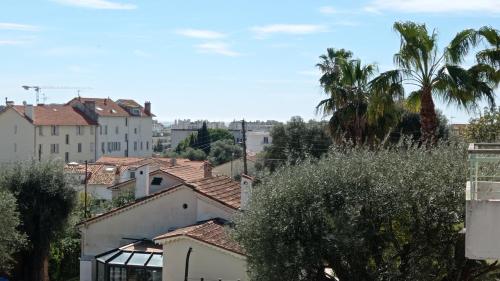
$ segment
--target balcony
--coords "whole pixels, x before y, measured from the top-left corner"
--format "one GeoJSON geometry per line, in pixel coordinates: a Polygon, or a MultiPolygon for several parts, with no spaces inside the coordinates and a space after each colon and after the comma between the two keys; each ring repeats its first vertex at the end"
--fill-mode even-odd
{"type": "Polygon", "coordinates": [[[466,186],[466,249],[465,254],[467,258],[480,260],[495,259],[500,259],[500,144],[493,144],[478,143],[474,144],[470,144],[468,151],[469,172],[468,179],[466,186]]]}

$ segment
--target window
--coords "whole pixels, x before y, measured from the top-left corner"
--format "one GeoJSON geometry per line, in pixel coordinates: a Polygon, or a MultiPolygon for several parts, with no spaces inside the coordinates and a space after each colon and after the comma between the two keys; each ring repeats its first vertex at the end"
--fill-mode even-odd
{"type": "Polygon", "coordinates": [[[43,136],[43,127],[41,126],[37,129],[39,129],[39,136],[43,136]]]}
{"type": "Polygon", "coordinates": [[[111,266],[109,269],[109,280],[112,281],[126,281],[127,279],[126,268],[120,267],[111,266]]]}
{"type": "Polygon", "coordinates": [[[69,144],[69,134],[66,134],[65,141],[68,146],[69,144]]]}
{"type": "Polygon", "coordinates": [[[128,118],[125,118],[125,126],[128,126],[128,118]]]}
{"type": "Polygon", "coordinates": [[[101,144],[101,150],[104,155],[105,152],[105,144],[103,141],[101,144]]]}
{"type": "Polygon", "coordinates": [[[149,141],[147,141],[146,144],[146,150],[149,150],[149,141]]]}
{"type": "Polygon", "coordinates": [[[65,152],[65,161],[66,163],[69,162],[69,152],[65,152]]]}
{"type": "Polygon", "coordinates": [[[134,134],[137,134],[137,128],[134,128],[134,134]]]}
{"type": "Polygon", "coordinates": [[[158,177],[154,177],[151,183],[151,185],[161,185],[161,183],[163,179],[164,178],[158,177]]]}
{"type": "Polygon", "coordinates": [[[130,171],[130,178],[133,179],[135,178],[135,171],[130,171]]]}
{"type": "Polygon", "coordinates": [[[138,145],[137,147],[137,141],[135,141],[134,144],[134,151],[138,151],[137,150],[138,145]]]}
{"type": "Polygon", "coordinates": [[[50,149],[50,153],[55,154],[59,153],[59,144],[51,144],[50,149]]]}
{"type": "Polygon", "coordinates": [[[76,129],[76,135],[83,135],[84,129],[84,127],[82,126],[77,126],[76,129]]]}
{"type": "Polygon", "coordinates": [[[143,150],[143,142],[141,140],[140,146],[140,150],[143,150]]]}
{"type": "Polygon", "coordinates": [[[109,126],[105,125],[105,130],[104,131],[106,132],[104,132],[106,136],[108,133],[108,127],[109,126]]]}
{"type": "Polygon", "coordinates": [[[119,142],[108,142],[107,145],[108,152],[119,151],[121,150],[121,143],[119,142]]]}
{"type": "Polygon", "coordinates": [[[78,143],[78,153],[81,153],[82,151],[82,143],[78,143]]]}
{"type": "Polygon", "coordinates": [[[18,128],[18,126],[16,125],[14,125],[14,134],[17,134],[18,128]]]}
{"type": "Polygon", "coordinates": [[[117,125],[115,128],[115,133],[118,134],[119,134],[119,128],[117,125]]]}
{"type": "Polygon", "coordinates": [[[264,137],[263,139],[263,143],[265,144],[269,144],[269,142],[268,137],[264,137]]]}
{"type": "Polygon", "coordinates": [[[51,128],[51,135],[54,136],[55,136],[59,135],[59,130],[58,126],[52,125],[51,128]]]}
{"type": "Polygon", "coordinates": [[[90,152],[93,153],[94,152],[94,148],[95,144],[94,143],[90,143],[90,147],[88,148],[90,148],[90,152]]]}
{"type": "Polygon", "coordinates": [[[90,135],[94,135],[94,133],[95,127],[91,126],[90,129],[90,135]]]}
{"type": "Polygon", "coordinates": [[[100,131],[100,135],[104,134],[103,133],[103,131],[102,126],[99,126],[100,131]]]}
{"type": "Polygon", "coordinates": [[[38,153],[38,158],[40,162],[41,160],[42,148],[42,144],[39,144],[38,153]]]}

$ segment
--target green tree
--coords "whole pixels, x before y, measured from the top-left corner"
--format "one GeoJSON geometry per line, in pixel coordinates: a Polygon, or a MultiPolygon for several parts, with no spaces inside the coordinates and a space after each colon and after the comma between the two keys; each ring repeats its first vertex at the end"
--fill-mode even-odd
{"type": "Polygon", "coordinates": [[[212,129],[208,129],[209,134],[210,138],[210,141],[213,143],[219,140],[233,140],[234,142],[234,137],[229,130],[220,128],[216,128],[212,129]]]}
{"type": "Polygon", "coordinates": [[[17,199],[20,216],[22,222],[21,229],[27,236],[29,240],[29,247],[20,253],[20,265],[22,265],[22,272],[17,273],[16,280],[48,280],[48,261],[50,246],[56,240],[67,224],[68,219],[76,202],[76,193],[69,178],[63,173],[63,164],[58,162],[38,162],[34,162],[13,164],[4,168],[0,180],[0,186],[11,191],[17,199]]]}
{"type": "Polygon", "coordinates": [[[278,167],[286,163],[297,163],[303,160],[308,156],[312,156],[319,159],[328,149],[331,144],[331,140],[326,131],[327,124],[324,122],[309,121],[307,124],[301,117],[296,116],[291,118],[286,124],[281,124],[275,125],[271,131],[272,144],[265,148],[263,155],[264,166],[273,171],[278,167]]]}
{"type": "Polygon", "coordinates": [[[193,161],[199,161],[204,160],[208,157],[202,149],[195,149],[191,147],[188,147],[185,151],[180,154],[181,159],[182,158],[186,158],[193,161]]]}
{"type": "Polygon", "coordinates": [[[230,161],[233,159],[238,159],[243,155],[243,151],[241,146],[234,144],[234,140],[228,139],[222,139],[224,140],[219,140],[212,143],[211,148],[210,154],[208,158],[210,162],[214,165],[220,165],[230,161]]]}
{"type": "Polygon", "coordinates": [[[0,276],[9,272],[14,262],[13,254],[22,249],[25,245],[25,237],[18,229],[20,225],[19,213],[17,210],[17,205],[15,197],[7,190],[2,186],[0,186],[0,238],[0,276]]]}
{"type": "Polygon", "coordinates": [[[426,148],[406,144],[403,146],[377,150],[361,147],[336,149],[317,163],[306,163],[281,169],[255,187],[248,210],[237,219],[234,236],[245,249],[251,280],[267,281],[282,280],[333,280],[325,278],[325,268],[331,268],[337,280],[425,280],[429,281],[474,280],[499,280],[499,269],[498,264],[466,259],[464,253],[464,235],[459,232],[464,226],[465,207],[464,188],[467,172],[466,145],[456,144],[426,148]]]}
{"type": "Polygon", "coordinates": [[[397,121],[395,97],[402,97],[402,90],[396,87],[377,92],[373,91],[369,84],[376,71],[376,66],[372,64],[362,65],[360,60],[352,58],[352,53],[343,49],[337,50],[329,48],[326,54],[320,56],[321,61],[317,66],[322,73],[320,83],[328,97],[320,102],[316,108],[317,112],[322,112],[324,116],[332,116],[329,123],[330,133],[336,142],[351,141],[357,144],[369,141],[374,142],[376,138],[383,138],[397,121]]]}
{"type": "Polygon", "coordinates": [[[202,127],[198,130],[197,134],[196,143],[194,146],[190,146],[194,148],[203,150],[206,155],[210,154],[211,145],[211,141],[209,131],[208,131],[206,122],[203,122],[203,123],[202,127]]]}
{"type": "Polygon", "coordinates": [[[498,31],[492,28],[484,27],[479,30],[468,29],[458,33],[450,43],[441,53],[438,49],[436,32],[429,33],[425,25],[412,22],[396,22],[393,29],[400,35],[400,50],[394,56],[394,61],[398,68],[381,74],[371,82],[371,86],[375,91],[383,92],[393,88],[403,89],[403,84],[417,88],[407,96],[407,103],[419,110],[421,126],[422,140],[428,142],[436,142],[438,123],[434,102],[434,97],[438,97],[450,103],[454,103],[465,108],[470,108],[475,106],[479,100],[486,98],[490,104],[494,105],[494,89],[498,84],[500,76],[494,66],[498,67],[499,37],[498,31]],[[471,47],[475,46],[484,41],[492,44],[493,48],[478,53],[477,64],[467,69],[460,66],[471,47]]]}
{"type": "Polygon", "coordinates": [[[500,108],[494,108],[490,109],[485,109],[483,114],[479,118],[471,119],[465,130],[465,135],[466,139],[470,142],[497,142],[500,137],[500,108]]]}

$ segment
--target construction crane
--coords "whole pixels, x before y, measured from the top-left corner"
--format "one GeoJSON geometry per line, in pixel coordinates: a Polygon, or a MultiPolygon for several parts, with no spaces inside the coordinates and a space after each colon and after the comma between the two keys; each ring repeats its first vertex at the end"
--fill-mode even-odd
{"type": "MultiPolygon", "coordinates": [[[[80,91],[85,90],[90,90],[93,88],[83,87],[71,87],[51,86],[31,86],[23,85],[22,88],[26,90],[34,89],[36,96],[36,104],[39,104],[41,90],[49,89],[60,90],[77,90],[78,97],[80,95],[80,91]]],[[[44,93],[42,93],[42,98],[44,102],[45,102],[47,98],[46,97],[44,93]]]]}

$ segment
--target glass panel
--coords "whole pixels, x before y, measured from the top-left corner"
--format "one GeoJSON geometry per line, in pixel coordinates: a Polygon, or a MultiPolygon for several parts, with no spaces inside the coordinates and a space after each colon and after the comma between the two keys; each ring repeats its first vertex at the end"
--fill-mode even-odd
{"type": "Polygon", "coordinates": [[[105,281],[105,264],[101,262],[98,262],[97,265],[98,278],[97,276],[98,281],[105,281]]]}
{"type": "Polygon", "coordinates": [[[109,264],[124,265],[128,258],[130,257],[131,253],[129,252],[122,252],[122,253],[113,259],[114,260],[109,261],[109,264]]]}
{"type": "Polygon", "coordinates": [[[153,254],[153,255],[150,261],[148,262],[147,267],[163,267],[163,258],[161,254],[153,254]]]}
{"type": "Polygon", "coordinates": [[[151,272],[151,277],[146,281],[161,281],[162,279],[162,271],[160,270],[152,270],[150,269],[147,271],[151,272]]]}
{"type": "Polygon", "coordinates": [[[127,264],[127,265],[144,266],[144,265],[150,256],[152,254],[140,253],[134,253],[132,257],[127,264]]]}
{"type": "Polygon", "coordinates": [[[98,258],[97,257],[97,261],[104,262],[119,252],[119,250],[115,250],[117,251],[114,251],[108,254],[102,256],[98,258]]]}

